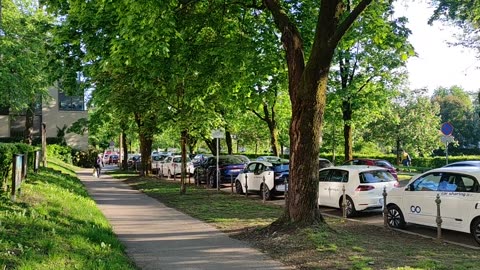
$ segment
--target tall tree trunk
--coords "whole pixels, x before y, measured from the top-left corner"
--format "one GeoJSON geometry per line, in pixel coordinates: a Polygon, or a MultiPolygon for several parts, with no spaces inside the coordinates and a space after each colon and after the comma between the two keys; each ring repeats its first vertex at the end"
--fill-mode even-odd
{"type": "Polygon", "coordinates": [[[151,150],[153,141],[153,137],[150,135],[143,133],[145,132],[140,132],[139,135],[140,143],[141,163],[140,176],[148,176],[149,174],[149,169],[151,166],[151,150]]]}
{"type": "Polygon", "coordinates": [[[253,109],[252,111],[258,118],[266,123],[268,127],[270,136],[270,146],[272,149],[273,155],[278,156],[279,156],[279,148],[278,131],[275,116],[275,101],[271,108],[271,113],[269,109],[268,103],[264,102],[263,105],[263,115],[261,115],[253,109]]]}
{"type": "Polygon", "coordinates": [[[187,138],[188,134],[187,130],[183,130],[181,133],[181,159],[182,157],[181,164],[181,183],[180,194],[185,194],[186,192],[186,182],[185,184],[186,176],[186,171],[187,155],[186,150],[187,138]]]}
{"type": "Polygon", "coordinates": [[[226,128],[225,137],[227,148],[228,154],[231,155],[232,155],[233,151],[232,144],[232,139],[230,131],[227,129],[226,128]]]}
{"type": "Polygon", "coordinates": [[[279,156],[279,152],[278,133],[278,129],[277,129],[275,121],[273,119],[273,121],[268,123],[269,130],[270,134],[270,145],[272,149],[273,155],[278,157],[279,156]]]}
{"type": "Polygon", "coordinates": [[[198,139],[191,137],[193,136],[188,135],[187,139],[187,143],[188,149],[189,154],[193,154],[197,151],[196,150],[198,139]]]}
{"type": "MultiPolygon", "coordinates": [[[[145,118],[144,120],[145,115],[136,112],[134,114],[136,123],[138,127],[139,137],[140,143],[141,163],[140,176],[147,176],[151,167],[151,152],[153,140],[153,136],[152,132],[145,123],[145,118]]],[[[152,119],[147,119],[150,120],[152,119]]]]}
{"type": "Polygon", "coordinates": [[[27,109],[26,110],[25,128],[24,137],[24,143],[29,144],[27,145],[32,145],[33,139],[33,134],[34,118],[35,106],[35,102],[33,102],[29,104],[27,109]]]}
{"type": "Polygon", "coordinates": [[[345,160],[351,160],[353,157],[352,129],[351,125],[352,115],[353,113],[350,100],[346,100],[348,101],[343,101],[342,105],[342,109],[344,125],[344,150],[345,160]]]}
{"type": "Polygon", "coordinates": [[[128,152],[127,135],[123,129],[122,131],[122,136],[123,140],[122,141],[123,157],[124,157],[122,161],[122,169],[126,171],[127,169],[128,171],[128,152]]]}
{"type": "Polygon", "coordinates": [[[339,41],[351,25],[372,0],[362,0],[352,12],[339,23],[344,11],[344,3],[340,0],[322,0],[320,5],[318,18],[314,40],[308,63],[305,65],[303,42],[300,33],[293,20],[288,19],[288,13],[283,10],[279,0],[263,0],[263,4],[272,14],[274,21],[281,33],[281,39],[286,53],[289,81],[289,92],[292,105],[292,116],[290,128],[290,171],[288,197],[285,210],[285,218],[290,222],[307,225],[324,220],[317,207],[318,187],[318,165],[319,147],[322,134],[323,115],[325,109],[328,74],[335,49],[339,41]]]}
{"type": "Polygon", "coordinates": [[[216,155],[216,150],[217,152],[216,145],[216,139],[204,139],[205,142],[207,146],[213,155],[216,155]]]}

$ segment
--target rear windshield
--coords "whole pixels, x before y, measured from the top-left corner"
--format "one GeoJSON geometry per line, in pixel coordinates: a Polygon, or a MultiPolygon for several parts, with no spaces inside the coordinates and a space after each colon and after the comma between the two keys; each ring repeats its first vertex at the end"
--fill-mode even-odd
{"type": "Polygon", "coordinates": [[[375,183],[386,182],[397,181],[389,171],[380,170],[376,170],[378,171],[372,171],[364,172],[360,173],[360,183],[375,183]]]}
{"type": "Polygon", "coordinates": [[[220,157],[219,160],[219,164],[223,165],[224,164],[244,164],[244,162],[241,158],[234,156],[230,156],[226,157],[220,157]]]}
{"type": "Polygon", "coordinates": [[[289,170],[289,163],[279,163],[275,164],[271,164],[273,165],[272,168],[274,172],[284,172],[289,170]]]}
{"type": "MultiPolygon", "coordinates": [[[[172,162],[175,163],[181,163],[181,159],[182,161],[181,157],[174,157],[172,162]]],[[[189,157],[186,158],[187,162],[190,162],[191,161],[189,157]]]]}
{"type": "Polygon", "coordinates": [[[388,168],[392,168],[393,166],[392,164],[385,160],[378,160],[380,161],[376,161],[375,165],[378,166],[388,168]]]}

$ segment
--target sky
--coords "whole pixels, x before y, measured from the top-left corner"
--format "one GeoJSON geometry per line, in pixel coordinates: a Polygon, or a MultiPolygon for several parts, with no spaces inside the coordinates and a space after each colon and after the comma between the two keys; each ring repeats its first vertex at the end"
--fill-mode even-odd
{"type": "Polygon", "coordinates": [[[408,26],[412,32],[409,40],[414,47],[418,57],[411,58],[407,63],[407,67],[409,72],[410,89],[427,88],[431,94],[435,88],[440,86],[449,87],[457,84],[467,91],[477,91],[480,87],[480,59],[476,58],[475,52],[461,47],[448,45],[447,42],[452,42],[457,41],[453,34],[462,32],[460,29],[444,25],[438,21],[431,26],[427,22],[433,11],[424,1],[409,1],[407,5],[404,3],[408,1],[400,1],[395,8],[397,16],[406,16],[409,20],[408,26]]]}

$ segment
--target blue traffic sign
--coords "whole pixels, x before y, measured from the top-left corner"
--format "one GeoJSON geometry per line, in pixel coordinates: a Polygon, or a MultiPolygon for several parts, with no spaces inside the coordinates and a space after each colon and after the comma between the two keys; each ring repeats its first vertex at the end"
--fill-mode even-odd
{"type": "Polygon", "coordinates": [[[441,131],[443,134],[447,136],[452,134],[453,130],[453,125],[448,122],[444,122],[446,123],[443,123],[441,127],[441,131]]]}

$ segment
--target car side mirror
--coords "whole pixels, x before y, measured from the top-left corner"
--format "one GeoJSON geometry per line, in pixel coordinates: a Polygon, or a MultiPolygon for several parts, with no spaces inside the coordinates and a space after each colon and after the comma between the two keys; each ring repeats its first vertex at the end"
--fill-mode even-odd
{"type": "Polygon", "coordinates": [[[406,190],[411,191],[415,191],[415,187],[414,187],[413,183],[412,183],[408,185],[406,190]]]}

